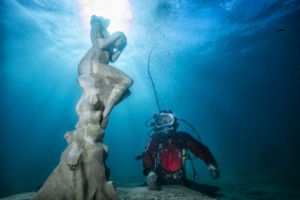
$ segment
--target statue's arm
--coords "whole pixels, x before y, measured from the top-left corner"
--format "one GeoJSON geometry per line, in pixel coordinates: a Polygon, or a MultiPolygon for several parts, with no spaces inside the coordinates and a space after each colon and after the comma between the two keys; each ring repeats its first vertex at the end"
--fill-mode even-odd
{"type": "Polygon", "coordinates": [[[112,54],[110,58],[110,62],[115,62],[118,58],[122,52],[122,50],[118,50],[120,49],[117,50],[112,54]]]}
{"type": "Polygon", "coordinates": [[[125,47],[126,47],[127,43],[127,42],[126,38],[122,38],[122,43],[120,43],[120,46],[115,46],[116,49],[115,52],[113,48],[112,51],[110,58],[110,62],[115,62],[118,58],[122,52],[125,47]]]}
{"type": "Polygon", "coordinates": [[[104,38],[99,38],[97,39],[98,45],[101,49],[109,49],[111,46],[113,44],[119,39],[123,37],[127,38],[123,32],[121,32],[117,31],[119,32],[114,32],[110,37],[104,38]]]}

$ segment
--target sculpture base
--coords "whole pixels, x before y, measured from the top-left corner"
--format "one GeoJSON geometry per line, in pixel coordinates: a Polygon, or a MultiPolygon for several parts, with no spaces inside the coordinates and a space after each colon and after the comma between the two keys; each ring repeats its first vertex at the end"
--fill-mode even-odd
{"type": "Polygon", "coordinates": [[[107,181],[105,175],[105,168],[103,162],[103,146],[101,142],[91,143],[83,143],[79,144],[74,142],[72,139],[76,131],[65,134],[69,143],[68,147],[63,153],[59,164],[33,198],[33,200],[55,200],[59,199],[70,200],[82,200],[86,199],[88,200],[92,199],[99,200],[117,200],[119,199],[115,189],[115,184],[111,181],[107,181]]]}

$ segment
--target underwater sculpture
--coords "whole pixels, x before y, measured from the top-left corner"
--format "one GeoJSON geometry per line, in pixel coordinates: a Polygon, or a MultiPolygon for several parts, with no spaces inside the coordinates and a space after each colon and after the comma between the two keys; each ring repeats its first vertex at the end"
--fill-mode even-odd
{"type": "Polygon", "coordinates": [[[76,112],[79,117],[79,121],[76,125],[76,131],[68,132],[64,136],[69,145],[63,153],[59,164],[33,198],[33,200],[55,199],[76,200],[90,199],[101,200],[112,200],[119,199],[115,190],[115,184],[111,181],[107,181],[105,174],[104,158],[103,154],[108,153],[108,147],[103,143],[104,129],[107,123],[108,115],[113,107],[124,95],[132,83],[132,79],[118,69],[108,65],[109,61],[114,62],[119,56],[127,43],[125,34],[121,32],[116,32],[111,35],[106,30],[109,24],[109,20],[104,18],[93,15],[90,22],[91,26],[91,30],[90,34],[92,43],[92,47],[84,56],[80,62],[78,68],[79,77],[78,82],[82,90],[82,95],[76,106],[76,112]]]}

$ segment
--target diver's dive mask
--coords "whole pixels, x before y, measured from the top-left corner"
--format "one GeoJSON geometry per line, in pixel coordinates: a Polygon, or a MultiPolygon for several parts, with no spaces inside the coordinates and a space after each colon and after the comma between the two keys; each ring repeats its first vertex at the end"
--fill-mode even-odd
{"type": "Polygon", "coordinates": [[[173,114],[172,115],[171,111],[167,112],[165,111],[164,113],[164,111],[157,115],[156,114],[155,121],[155,125],[156,133],[162,132],[166,134],[170,132],[169,131],[174,129],[173,127],[175,120],[173,114]]]}
{"type": "Polygon", "coordinates": [[[156,128],[161,128],[165,126],[172,126],[174,122],[174,116],[170,113],[163,113],[163,112],[159,114],[155,119],[155,124],[156,128]]]}
{"type": "Polygon", "coordinates": [[[152,127],[152,129],[148,132],[149,137],[150,136],[149,134],[152,130],[153,131],[156,133],[164,133],[166,134],[174,132],[178,128],[179,124],[177,122],[178,119],[175,117],[174,116],[172,111],[170,110],[163,110],[158,114],[154,114],[154,116],[148,119],[145,123],[146,126],[148,127],[152,127]],[[151,120],[154,120],[150,123],[147,123],[151,120]]]}

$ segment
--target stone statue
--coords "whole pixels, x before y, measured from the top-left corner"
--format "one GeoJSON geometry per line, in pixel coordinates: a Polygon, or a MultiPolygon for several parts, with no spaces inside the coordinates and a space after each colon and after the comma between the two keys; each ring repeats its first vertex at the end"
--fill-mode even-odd
{"type": "Polygon", "coordinates": [[[85,75],[90,76],[96,79],[100,77],[107,79],[115,83],[113,88],[107,98],[102,98],[100,93],[92,97],[92,101],[96,104],[100,102],[103,109],[101,119],[101,126],[105,127],[107,122],[108,116],[112,108],[122,96],[127,89],[132,83],[132,79],[125,74],[121,71],[117,69],[112,66],[108,65],[109,62],[115,62],[118,58],[125,47],[127,43],[126,36],[121,32],[116,32],[111,35],[108,33],[107,28],[109,24],[109,20],[93,15],[90,22],[91,26],[91,30],[90,35],[93,46],[84,56],[79,64],[78,71],[80,76],[85,75]]]}
{"type": "Polygon", "coordinates": [[[104,129],[107,123],[108,116],[114,105],[120,101],[132,83],[132,79],[119,70],[107,64],[116,61],[127,44],[125,33],[120,32],[116,32],[110,35],[107,30],[110,20],[93,15],[90,22],[91,26],[91,30],[90,34],[92,43],[92,47],[84,56],[80,62],[78,68],[79,75],[78,82],[82,90],[82,95],[76,106],[76,112],[79,117],[79,121],[76,125],[76,130],[65,134],[65,138],[69,145],[63,153],[59,164],[33,198],[33,200],[55,199],[74,200],[115,200],[119,199],[115,190],[115,185],[112,181],[108,181],[105,174],[104,155],[108,153],[108,147],[103,143],[104,129]]]}

